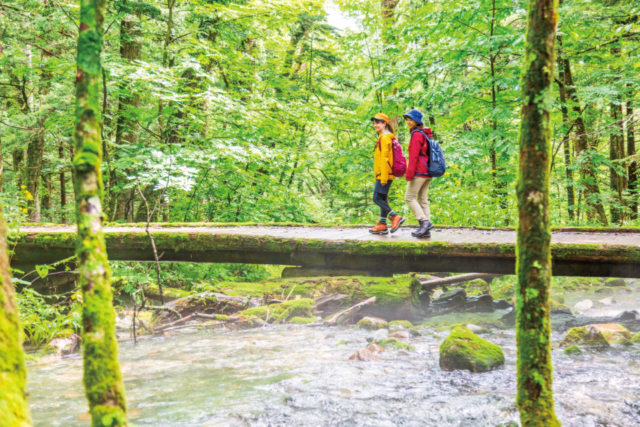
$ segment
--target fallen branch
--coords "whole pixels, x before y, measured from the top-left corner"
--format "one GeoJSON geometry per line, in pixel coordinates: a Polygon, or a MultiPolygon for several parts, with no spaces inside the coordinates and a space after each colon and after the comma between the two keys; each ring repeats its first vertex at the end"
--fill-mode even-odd
{"type": "Polygon", "coordinates": [[[164,311],[172,313],[178,316],[178,318],[182,318],[182,316],[179,312],[172,308],[167,306],[153,306],[148,308],[149,310],[158,311],[164,311]]]}
{"type": "Polygon", "coordinates": [[[328,326],[336,324],[336,323],[340,316],[344,315],[353,311],[355,312],[359,311],[363,307],[370,304],[374,303],[376,301],[376,297],[372,297],[355,305],[334,315],[328,320],[323,323],[328,326]]]}
{"type": "Polygon", "coordinates": [[[470,273],[461,275],[444,278],[436,279],[425,281],[420,282],[423,290],[427,290],[434,289],[438,287],[479,279],[485,280],[489,284],[495,277],[499,277],[502,275],[498,275],[486,273],[470,273]]]}

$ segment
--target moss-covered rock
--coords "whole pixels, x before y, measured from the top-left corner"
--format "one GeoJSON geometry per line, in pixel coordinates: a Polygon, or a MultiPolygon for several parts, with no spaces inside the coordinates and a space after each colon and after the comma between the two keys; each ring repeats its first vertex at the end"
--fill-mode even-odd
{"type": "Polygon", "coordinates": [[[440,367],[445,370],[450,371],[458,369],[468,370],[472,372],[486,372],[496,368],[504,364],[505,360],[504,353],[500,347],[478,336],[465,327],[458,327],[454,329],[440,346],[440,367]]]}
{"type": "Polygon", "coordinates": [[[463,284],[458,285],[464,288],[468,296],[475,296],[482,295],[491,294],[491,288],[489,284],[485,281],[481,279],[476,279],[471,281],[462,283],[463,284]]]}
{"type": "Polygon", "coordinates": [[[617,343],[621,340],[631,340],[632,337],[630,333],[623,325],[617,324],[612,323],[610,324],[602,324],[590,325],[591,328],[598,330],[609,343],[617,343]]]}
{"type": "Polygon", "coordinates": [[[294,317],[289,320],[289,323],[294,324],[306,324],[315,323],[316,319],[312,317],[306,318],[308,317],[294,317]]]}
{"type": "Polygon", "coordinates": [[[389,325],[390,329],[394,329],[394,327],[401,328],[409,329],[414,328],[414,326],[410,321],[402,320],[397,320],[389,322],[389,325]]]}
{"type": "Polygon", "coordinates": [[[600,287],[595,290],[596,293],[605,294],[621,294],[632,293],[633,291],[630,287],[626,286],[612,287],[602,286],[604,287],[600,287]]]}
{"type": "Polygon", "coordinates": [[[637,333],[632,336],[631,341],[634,344],[640,344],[640,333],[637,333]]]}
{"type": "Polygon", "coordinates": [[[388,337],[390,338],[376,340],[372,343],[379,345],[384,348],[388,350],[392,349],[396,350],[400,350],[415,351],[415,347],[397,339],[392,337],[388,337]]]}
{"type": "Polygon", "coordinates": [[[251,308],[240,312],[241,315],[247,317],[248,319],[255,318],[260,318],[265,321],[268,316],[268,322],[272,323],[277,321],[293,319],[295,317],[301,317],[308,318],[312,317],[313,313],[312,311],[315,305],[315,300],[302,298],[301,299],[293,300],[278,304],[274,304],[251,308]]]}
{"type": "Polygon", "coordinates": [[[583,353],[581,349],[576,345],[571,345],[563,350],[563,353],[566,355],[579,355],[583,353]]]}
{"type": "Polygon", "coordinates": [[[571,314],[571,309],[565,305],[559,302],[552,299],[548,302],[550,302],[550,313],[553,314],[571,314]]]}
{"type": "Polygon", "coordinates": [[[389,324],[383,319],[378,318],[374,317],[364,317],[355,325],[359,328],[369,330],[375,330],[387,328],[389,327],[389,324]]]}
{"type": "Polygon", "coordinates": [[[609,287],[626,287],[627,285],[624,279],[618,278],[609,278],[604,281],[604,286],[609,287]]]}
{"type": "Polygon", "coordinates": [[[567,347],[573,345],[579,345],[592,348],[606,348],[610,347],[610,344],[600,331],[590,326],[584,326],[582,327],[575,327],[570,329],[562,340],[560,344],[561,347],[567,347]]]}

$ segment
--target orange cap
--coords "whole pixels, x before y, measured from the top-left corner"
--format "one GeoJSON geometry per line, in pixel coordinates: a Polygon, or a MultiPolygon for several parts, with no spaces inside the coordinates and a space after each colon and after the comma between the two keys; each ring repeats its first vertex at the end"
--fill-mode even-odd
{"type": "Polygon", "coordinates": [[[382,113],[378,113],[372,118],[371,119],[371,120],[375,120],[374,119],[383,121],[388,124],[389,120],[389,117],[386,115],[382,113]]]}

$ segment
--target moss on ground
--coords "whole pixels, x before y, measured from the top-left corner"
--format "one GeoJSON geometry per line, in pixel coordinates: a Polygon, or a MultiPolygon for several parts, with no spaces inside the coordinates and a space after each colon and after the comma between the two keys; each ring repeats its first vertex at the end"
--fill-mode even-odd
{"type": "Polygon", "coordinates": [[[579,355],[583,353],[581,349],[576,345],[571,345],[563,350],[563,353],[566,355],[579,355]]]}
{"type": "Polygon", "coordinates": [[[399,340],[395,338],[387,338],[385,339],[375,340],[371,343],[377,344],[388,350],[392,349],[396,350],[400,350],[415,351],[415,347],[399,340]]]}
{"type": "Polygon", "coordinates": [[[304,299],[293,300],[278,304],[272,304],[268,306],[261,306],[248,309],[240,312],[241,315],[246,317],[249,319],[258,317],[265,321],[268,315],[268,321],[271,323],[282,320],[288,320],[297,317],[302,317],[309,318],[313,315],[312,311],[315,304],[315,300],[302,298],[304,299]]]}
{"type": "Polygon", "coordinates": [[[486,372],[504,364],[505,360],[503,351],[499,346],[488,341],[478,336],[465,327],[456,327],[449,335],[440,346],[440,367],[445,370],[449,371],[459,369],[468,370],[472,372],[486,372]]]}
{"type": "Polygon", "coordinates": [[[604,286],[611,287],[625,287],[627,286],[625,280],[620,278],[609,278],[604,281],[604,286]]]}

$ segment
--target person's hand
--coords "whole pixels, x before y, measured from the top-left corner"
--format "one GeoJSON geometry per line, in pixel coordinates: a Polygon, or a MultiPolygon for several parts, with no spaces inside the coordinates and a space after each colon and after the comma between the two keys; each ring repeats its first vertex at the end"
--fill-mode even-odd
{"type": "Polygon", "coordinates": [[[384,186],[386,186],[388,182],[389,181],[381,181],[381,185],[384,186]]]}

